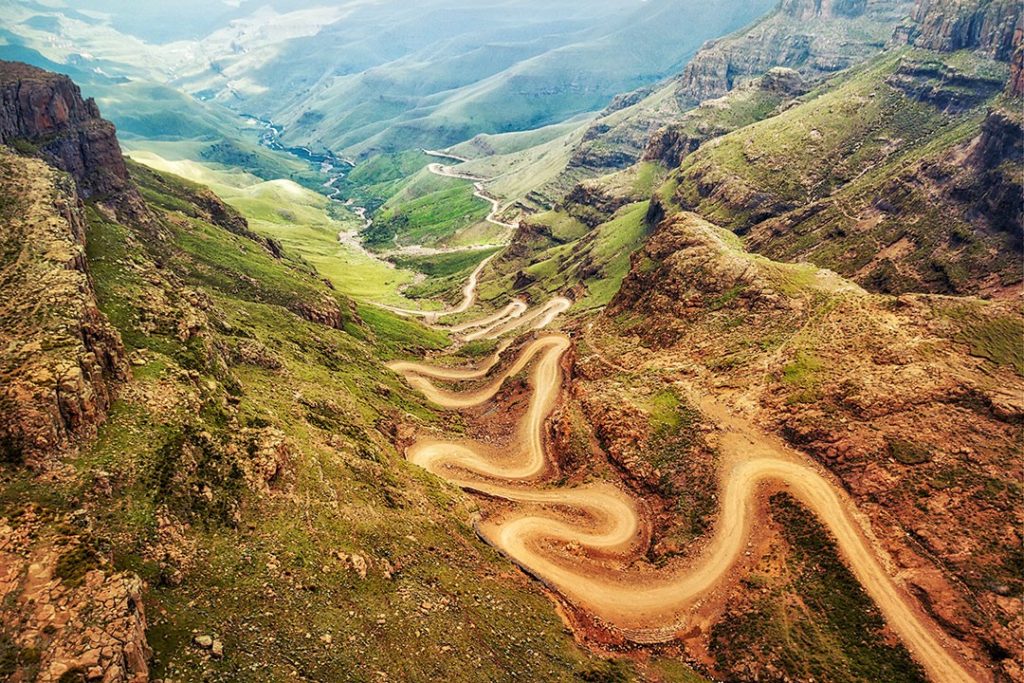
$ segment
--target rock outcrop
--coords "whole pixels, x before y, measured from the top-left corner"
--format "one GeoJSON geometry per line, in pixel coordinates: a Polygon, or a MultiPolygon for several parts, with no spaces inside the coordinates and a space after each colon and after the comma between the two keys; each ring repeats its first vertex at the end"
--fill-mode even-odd
{"type": "Polygon", "coordinates": [[[668,346],[678,341],[681,328],[699,323],[708,315],[723,308],[715,302],[729,303],[731,308],[739,306],[750,312],[749,324],[761,316],[776,317],[785,315],[792,303],[782,296],[751,261],[727,248],[721,231],[694,214],[685,212],[671,215],[662,222],[645,245],[633,255],[631,271],[607,309],[609,316],[627,312],[642,315],[648,322],[646,329],[647,341],[655,348],[668,346]]]}
{"type": "Polygon", "coordinates": [[[1010,78],[1007,87],[1007,91],[1011,96],[1018,97],[1024,96],[1024,27],[1018,26],[1014,34],[1014,50],[1010,62],[1010,78]]]}
{"type": "Polygon", "coordinates": [[[68,681],[101,681],[105,683],[144,683],[149,680],[148,659],[152,652],[145,639],[146,619],[142,603],[142,582],[136,575],[109,571],[98,554],[87,547],[73,543],[60,546],[30,549],[23,529],[14,529],[0,521],[0,635],[5,641],[4,673],[12,677],[6,680],[33,680],[42,683],[62,683],[68,681]]]}
{"type": "Polygon", "coordinates": [[[993,59],[1001,61],[1010,61],[1015,45],[1015,33],[1019,33],[1024,25],[1024,15],[1017,0],[917,0],[909,20],[895,30],[894,41],[922,48],[948,52],[966,49],[977,51],[993,59]]]}
{"type": "Polygon", "coordinates": [[[733,92],[720,98],[704,102],[700,107],[685,114],[680,120],[661,129],[651,136],[642,156],[642,160],[656,160],[670,168],[678,167],[684,159],[699,148],[704,142],[778,112],[780,105],[802,93],[805,89],[802,77],[796,70],[784,67],[773,67],[761,77],[751,82],[744,92],[733,92]],[[736,109],[758,111],[757,115],[748,119],[734,115],[736,109]],[[762,106],[756,107],[744,106],[756,98],[762,106]]]}
{"type": "Polygon", "coordinates": [[[992,228],[1013,234],[1020,249],[1024,249],[1024,191],[1020,172],[1024,157],[1024,124],[1020,113],[998,108],[989,111],[982,126],[980,134],[970,146],[966,165],[962,167],[961,180],[955,194],[956,198],[968,205],[971,213],[985,220],[992,228]]]}
{"type": "Polygon", "coordinates": [[[808,19],[816,17],[834,17],[839,16],[854,17],[863,14],[867,7],[867,0],[783,0],[779,8],[784,14],[800,19],[808,19]]]}
{"type": "Polygon", "coordinates": [[[16,62],[0,62],[0,144],[35,147],[51,162],[74,177],[84,198],[116,195],[130,190],[131,186],[113,124],[101,118],[99,110],[93,99],[83,99],[79,88],[68,77],[16,62]]]}
{"type": "Polygon", "coordinates": [[[41,465],[59,450],[72,446],[82,437],[93,434],[111,404],[117,383],[125,377],[124,351],[119,336],[99,310],[85,259],[85,221],[83,209],[70,177],[40,161],[0,151],[0,210],[5,214],[0,222],[0,241],[3,245],[0,275],[0,449],[0,461],[41,465]]]}

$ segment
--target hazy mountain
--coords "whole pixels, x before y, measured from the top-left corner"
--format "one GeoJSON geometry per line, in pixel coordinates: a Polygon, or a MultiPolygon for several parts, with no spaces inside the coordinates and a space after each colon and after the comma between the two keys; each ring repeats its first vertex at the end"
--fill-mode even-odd
{"type": "Polygon", "coordinates": [[[68,64],[83,72],[122,75],[172,86],[282,125],[287,144],[324,148],[348,155],[451,144],[481,133],[534,128],[604,107],[614,95],[678,72],[703,41],[743,25],[771,7],[769,0],[740,3],[717,0],[709,5],[688,0],[611,0],[583,5],[575,1],[496,0],[468,5],[450,0],[433,0],[414,4],[360,1],[314,4],[290,2],[242,3],[235,7],[215,5],[212,12],[187,5],[172,11],[184,21],[168,22],[163,3],[143,3],[129,13],[121,3],[107,2],[61,7],[13,3],[2,11],[9,17],[10,42],[38,52],[51,64],[68,64]]]}

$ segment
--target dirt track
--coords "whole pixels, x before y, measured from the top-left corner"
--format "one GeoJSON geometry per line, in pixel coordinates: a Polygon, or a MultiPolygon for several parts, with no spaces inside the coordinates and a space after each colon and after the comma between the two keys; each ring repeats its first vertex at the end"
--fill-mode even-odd
{"type": "Polygon", "coordinates": [[[408,449],[409,460],[459,486],[520,504],[514,509],[479,523],[480,534],[579,608],[589,611],[637,642],[674,640],[685,628],[693,605],[730,575],[747,544],[758,510],[759,490],[767,484],[789,492],[811,509],[831,530],[846,561],[891,626],[935,682],[986,680],[982,673],[972,676],[951,652],[949,639],[922,611],[918,603],[890,576],[851,500],[806,458],[741,420],[730,417],[719,419],[723,460],[719,516],[713,537],[697,557],[657,570],[639,559],[650,540],[641,509],[627,494],[611,483],[595,483],[573,488],[544,488],[541,479],[550,467],[543,445],[543,424],[558,398],[562,380],[559,361],[571,342],[561,335],[545,335],[529,343],[513,363],[480,388],[460,393],[439,388],[431,381],[483,378],[499,361],[497,356],[475,370],[455,370],[412,363],[393,364],[393,368],[436,404],[456,410],[482,404],[493,398],[506,378],[519,373],[537,357],[530,379],[534,392],[512,448],[497,452],[474,443],[423,438],[408,449]],[[582,547],[583,553],[566,552],[567,547],[582,547]]]}
{"type": "MultiPolygon", "coordinates": [[[[481,177],[460,172],[439,163],[432,163],[427,167],[430,172],[436,175],[449,178],[467,180],[474,183],[474,196],[487,202],[491,205],[491,209],[485,220],[495,225],[512,230],[516,228],[516,224],[503,221],[498,217],[504,208],[499,200],[487,193],[483,183],[486,179],[481,177]]],[[[435,152],[434,156],[443,156],[435,152]]]]}
{"type": "Polygon", "coordinates": [[[381,305],[385,309],[400,315],[418,317],[422,317],[432,324],[436,323],[439,318],[463,313],[473,306],[476,300],[476,292],[481,272],[495,255],[492,255],[482,261],[473,271],[463,289],[463,298],[457,306],[443,311],[426,311],[400,308],[391,306],[381,305]]]}

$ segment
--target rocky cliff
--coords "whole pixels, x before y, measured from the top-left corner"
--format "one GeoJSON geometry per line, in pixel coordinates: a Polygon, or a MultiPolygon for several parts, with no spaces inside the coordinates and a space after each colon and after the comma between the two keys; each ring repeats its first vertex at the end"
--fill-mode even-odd
{"type": "Polygon", "coordinates": [[[977,51],[990,58],[1002,61],[1010,61],[1015,45],[1015,33],[1019,44],[1019,33],[1024,25],[1024,16],[1021,12],[1020,3],[1015,0],[917,0],[909,19],[894,33],[894,41],[922,48],[948,52],[966,49],[977,51]]]}
{"type": "Polygon", "coordinates": [[[723,95],[739,84],[764,73],[774,66],[790,67],[798,70],[805,79],[812,82],[864,60],[884,46],[894,23],[906,15],[910,8],[909,0],[786,0],[772,16],[737,34],[705,44],[679,77],[678,96],[681,102],[695,103],[723,95]]]}
{"type": "Polygon", "coordinates": [[[21,152],[34,152],[73,177],[83,198],[102,200],[135,217],[140,217],[144,211],[143,205],[130,181],[113,124],[102,118],[94,99],[83,99],[79,87],[66,76],[49,72],[19,62],[0,62],[0,144],[17,147],[21,152]]]}
{"type": "Polygon", "coordinates": [[[0,373],[0,459],[7,462],[43,464],[47,458],[94,432],[112,402],[116,383],[125,377],[122,345],[119,336],[98,309],[85,256],[85,212],[70,177],[40,161],[2,152],[0,156],[0,210],[5,214],[0,224],[0,240],[3,244],[0,284],[0,373]]]}
{"type": "Polygon", "coordinates": [[[661,129],[651,136],[643,154],[642,160],[657,160],[669,168],[677,168],[687,156],[697,150],[704,142],[726,134],[738,128],[776,114],[796,97],[804,92],[805,86],[798,71],[784,67],[773,67],[762,76],[720,98],[704,102],[697,108],[688,112],[677,121],[661,129]]]}
{"type": "Polygon", "coordinates": [[[1012,96],[1019,97],[1024,96],[1024,28],[1018,25],[1014,34],[1014,43],[1015,47],[1010,62],[1011,73],[1007,88],[1008,93],[1012,96]]]}

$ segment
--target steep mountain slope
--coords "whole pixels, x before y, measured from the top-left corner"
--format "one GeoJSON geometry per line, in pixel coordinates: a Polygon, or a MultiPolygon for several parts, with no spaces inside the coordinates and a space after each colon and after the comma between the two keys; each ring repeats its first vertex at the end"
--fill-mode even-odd
{"type": "MultiPolygon", "coordinates": [[[[467,139],[477,133],[527,129],[558,122],[583,111],[596,109],[617,93],[657,79],[677,69],[707,35],[715,35],[741,25],[767,8],[767,4],[719,3],[713,11],[678,0],[663,0],[643,4],[629,14],[610,16],[607,22],[596,23],[556,44],[540,42],[534,47],[509,42],[515,31],[495,31],[492,38],[475,44],[465,58],[427,61],[429,71],[424,71],[425,54],[401,58],[384,67],[346,78],[326,74],[325,85],[305,94],[277,116],[286,127],[288,139],[358,154],[420,146],[437,147],[467,139]],[[346,111],[346,116],[323,119],[327,111],[346,111]],[[383,92],[386,110],[372,102],[383,92]],[[686,17],[687,32],[679,33],[680,17],[686,17]],[[448,80],[431,87],[441,74],[448,80]]],[[[528,17],[531,9],[516,8],[528,17]]],[[[466,22],[483,21],[467,15],[466,22]]],[[[473,9],[482,16],[488,8],[473,9]]]]}
{"type": "Polygon", "coordinates": [[[399,414],[427,423],[441,419],[386,369],[380,359],[440,347],[446,337],[347,299],[273,241],[254,233],[241,216],[202,187],[122,161],[112,129],[65,78],[4,62],[1,80],[32,97],[2,128],[28,137],[7,138],[0,159],[3,330],[0,492],[0,673],[15,680],[294,680],[364,680],[385,674],[393,679],[505,680],[514,671],[555,681],[605,675],[609,666],[574,645],[541,591],[475,538],[462,500],[401,462],[395,447],[399,414]],[[95,145],[78,145],[79,177],[56,170],[52,140],[86,140],[96,130],[111,133],[95,145]],[[115,192],[84,195],[113,177],[121,184],[115,192]],[[63,123],[57,131],[38,122],[63,123]]]}
{"type": "MultiPolygon", "coordinates": [[[[565,172],[549,156],[586,155],[586,136],[552,141],[530,150],[472,160],[456,168],[485,175],[509,163],[515,170],[487,184],[492,191],[524,191],[526,177],[542,188],[526,196],[525,205],[552,205],[593,228],[622,205],[651,198],[645,191],[622,194],[623,178],[658,178],[652,164],[675,170],[655,198],[651,213],[655,220],[673,207],[692,210],[744,236],[751,249],[781,260],[807,260],[837,270],[871,289],[886,292],[924,291],[1008,296],[1019,289],[1024,217],[1021,211],[1021,118],[1009,65],[999,59],[1008,55],[977,42],[974,54],[901,49],[902,27],[893,47],[859,67],[844,71],[811,88],[796,71],[777,68],[677,117],[650,137],[641,163],[625,173],[579,182],[588,171],[565,172]]],[[[511,257],[506,276],[548,262],[550,242],[511,257]]],[[[999,40],[989,31],[978,40],[1001,42],[1020,18],[1003,13],[999,40]]],[[[455,148],[458,153],[472,154],[472,143],[455,148]]],[[[571,241],[587,233],[580,225],[571,241]]]]}
{"type": "Polygon", "coordinates": [[[676,201],[748,237],[753,249],[786,260],[807,259],[851,276],[870,287],[884,291],[1001,292],[1020,283],[1018,263],[1022,247],[1019,171],[1021,161],[1020,118],[1002,94],[1009,72],[1004,64],[963,54],[899,52],[839,81],[775,118],[726,135],[689,156],[678,170],[676,201]]]}

